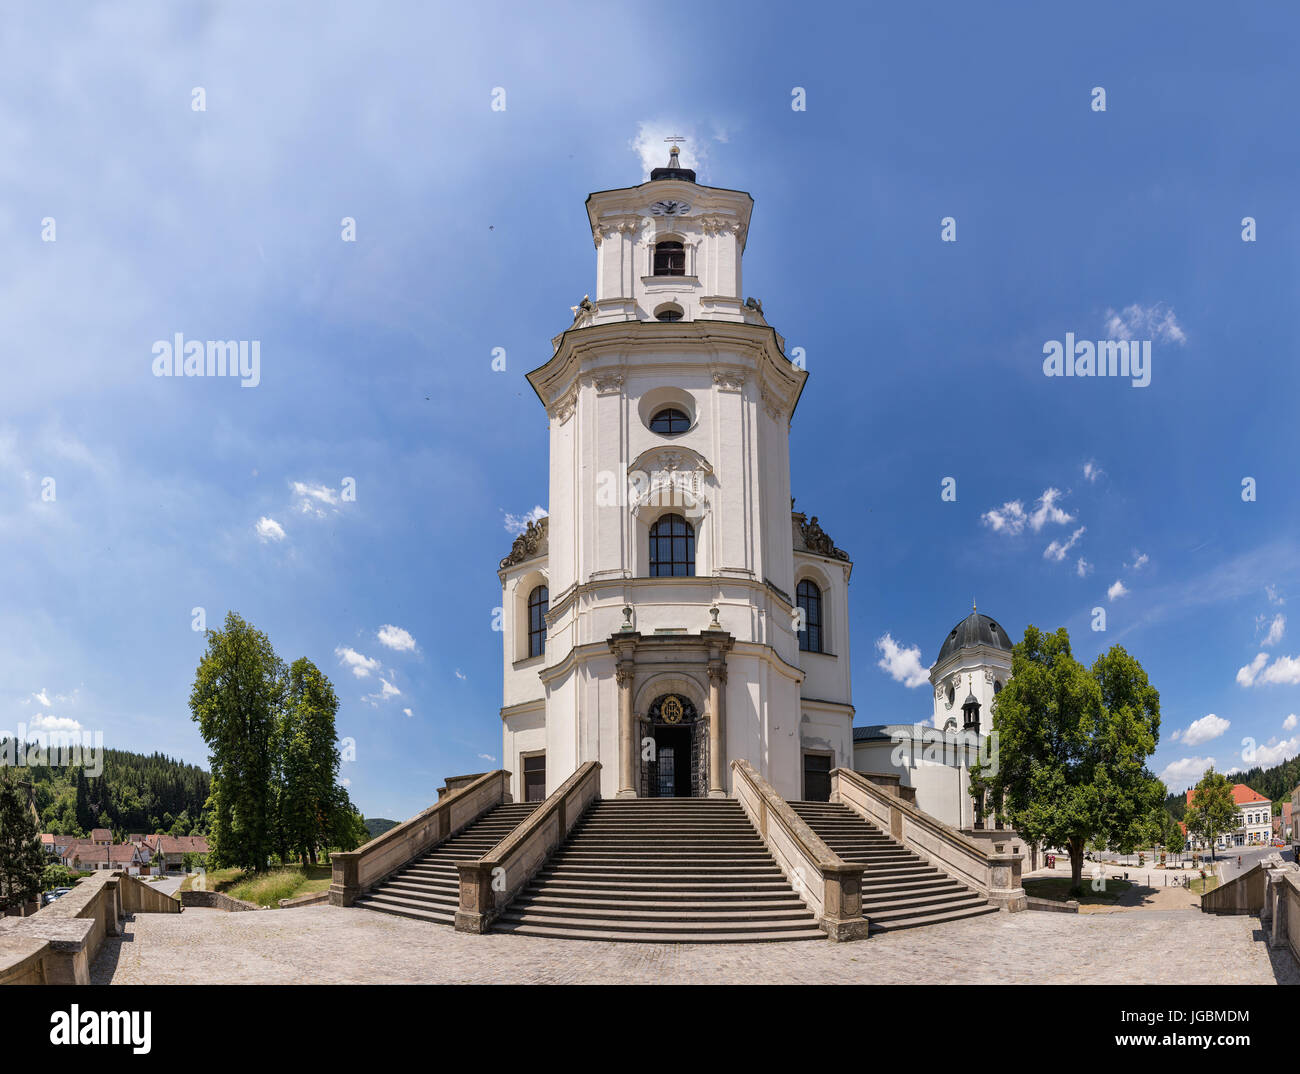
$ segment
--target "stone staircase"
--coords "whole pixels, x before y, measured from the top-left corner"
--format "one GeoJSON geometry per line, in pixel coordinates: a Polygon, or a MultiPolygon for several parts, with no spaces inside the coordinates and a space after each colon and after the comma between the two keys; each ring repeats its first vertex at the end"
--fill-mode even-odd
{"type": "Polygon", "coordinates": [[[593,804],[566,841],[497,919],[494,930],[536,936],[615,941],[695,943],[826,939],[812,915],[779,870],[739,803],[731,799],[603,799],[593,804]]]}
{"type": "Polygon", "coordinates": [[[452,925],[459,903],[459,884],[456,862],[477,860],[508,835],[537,807],[538,802],[498,805],[473,823],[426,854],[413,860],[356,900],[355,906],[422,920],[452,925]]]}
{"type": "Polygon", "coordinates": [[[795,801],[789,805],[837,855],[849,862],[866,864],[862,885],[862,912],[869,920],[871,932],[890,931],[998,912],[984,897],[944,873],[901,845],[847,806],[841,804],[795,801]]]}

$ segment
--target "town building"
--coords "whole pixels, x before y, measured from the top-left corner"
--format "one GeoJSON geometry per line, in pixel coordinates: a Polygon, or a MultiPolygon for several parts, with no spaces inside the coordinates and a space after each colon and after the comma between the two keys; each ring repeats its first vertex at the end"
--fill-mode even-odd
{"type": "MultiPolygon", "coordinates": [[[[1272,836],[1272,801],[1246,785],[1238,783],[1232,786],[1233,799],[1237,809],[1237,818],[1233,829],[1216,835],[1216,846],[1220,848],[1270,844],[1272,836]]],[[[1208,849],[1207,842],[1204,838],[1193,835],[1189,837],[1189,845],[1196,849],[1208,849]]],[[[1186,802],[1189,808],[1192,804],[1194,788],[1187,791],[1186,802]]]]}

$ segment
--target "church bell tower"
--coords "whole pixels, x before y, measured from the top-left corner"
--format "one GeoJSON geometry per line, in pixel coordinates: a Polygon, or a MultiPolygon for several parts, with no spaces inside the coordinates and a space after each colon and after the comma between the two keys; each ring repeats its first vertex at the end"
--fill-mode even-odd
{"type": "Polygon", "coordinates": [[[505,643],[504,766],[545,771],[544,786],[552,790],[586,760],[600,760],[602,796],[727,796],[731,760],[745,757],[787,797],[802,798],[804,751],[851,765],[847,599],[849,560],[818,527],[791,513],[789,426],[807,375],[786,357],[784,339],[766,322],[760,302],[742,295],[742,264],[754,201],[742,191],[700,185],[673,145],[667,165],[636,186],[592,193],[585,202],[596,256],[596,292],[572,308],[573,324],[552,340],[553,356],[527,376],[549,417],[549,517],[519,540],[502,565],[505,643]],[[816,703],[800,704],[810,676],[816,703]],[[819,594],[800,603],[795,592],[819,594]]]}

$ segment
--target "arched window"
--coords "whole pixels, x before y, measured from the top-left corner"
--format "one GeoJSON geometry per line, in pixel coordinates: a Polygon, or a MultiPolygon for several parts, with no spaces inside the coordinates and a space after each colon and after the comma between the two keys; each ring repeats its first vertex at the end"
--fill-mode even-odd
{"type": "Polygon", "coordinates": [[[823,652],[823,632],[822,597],[820,589],[814,582],[805,579],[799,582],[796,591],[797,605],[803,612],[804,629],[798,633],[800,649],[806,651],[823,652]]]}
{"type": "Polygon", "coordinates": [[[653,276],[685,276],[685,253],[683,243],[678,241],[663,241],[655,245],[653,276]]]}
{"type": "Polygon", "coordinates": [[[995,696],[1000,693],[1003,687],[1001,680],[994,680],[994,692],[995,696]]]}
{"type": "Polygon", "coordinates": [[[675,435],[687,431],[691,423],[689,416],[678,408],[668,407],[657,412],[652,418],[650,424],[651,431],[663,435],[675,435]]]}
{"type": "Polygon", "coordinates": [[[528,657],[543,655],[546,637],[545,617],[549,604],[549,589],[545,586],[537,586],[530,593],[528,599],[528,657]]]}
{"type": "Polygon", "coordinates": [[[665,309],[655,315],[657,320],[663,322],[676,322],[683,320],[683,314],[681,310],[665,309]]]}
{"type": "Polygon", "coordinates": [[[649,572],[651,577],[688,577],[695,575],[695,536],[693,528],[681,515],[667,514],[654,521],[649,532],[649,572]]]}

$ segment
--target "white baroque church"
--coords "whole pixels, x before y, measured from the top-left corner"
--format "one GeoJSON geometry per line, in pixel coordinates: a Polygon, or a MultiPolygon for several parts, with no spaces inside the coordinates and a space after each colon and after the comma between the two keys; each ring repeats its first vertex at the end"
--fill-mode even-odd
{"type": "Polygon", "coordinates": [[[813,518],[792,510],[789,429],[808,374],[787,358],[784,339],[764,318],[761,302],[743,296],[742,266],[754,200],[745,192],[700,185],[672,147],[669,163],[641,185],[591,194],[585,202],[596,254],[596,291],[574,308],[573,325],[553,339],[553,357],[527,375],[549,418],[549,516],[529,526],[500,565],[504,637],[503,756],[516,801],[541,800],[588,760],[600,761],[602,797],[726,797],[734,758],[745,758],[785,799],[824,798],[830,769],[854,764],[847,590],[853,564],[813,518]]]}

